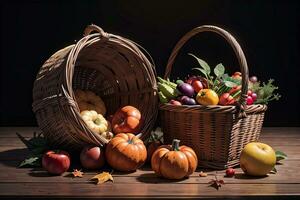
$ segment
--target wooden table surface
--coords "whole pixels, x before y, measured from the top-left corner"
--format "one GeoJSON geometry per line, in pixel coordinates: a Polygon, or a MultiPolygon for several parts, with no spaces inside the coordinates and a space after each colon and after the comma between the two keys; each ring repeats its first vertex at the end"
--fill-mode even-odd
{"type": "Polygon", "coordinates": [[[236,168],[237,173],[235,177],[231,178],[227,178],[223,177],[224,171],[217,172],[219,178],[225,180],[225,185],[218,190],[210,187],[208,183],[215,173],[215,171],[208,171],[208,177],[199,177],[199,172],[204,169],[199,169],[188,179],[177,181],[171,181],[157,178],[148,165],[137,171],[132,173],[125,173],[113,172],[114,182],[107,182],[100,185],[96,185],[87,181],[99,171],[86,172],[83,178],[71,178],[68,171],[62,176],[50,176],[41,169],[21,168],[16,167],[26,156],[28,152],[24,145],[16,136],[15,132],[18,132],[27,137],[31,137],[33,132],[38,130],[37,128],[27,127],[0,127],[0,199],[7,198],[62,198],[66,199],[77,198],[84,199],[95,198],[102,199],[113,198],[117,199],[122,198],[132,199],[135,198],[140,199],[155,198],[159,199],[215,198],[243,198],[258,199],[262,198],[277,199],[293,199],[300,198],[300,128],[264,128],[261,135],[260,141],[264,142],[272,146],[275,150],[280,150],[288,154],[288,159],[284,160],[283,164],[275,166],[279,172],[260,178],[251,178],[244,175],[240,168],[236,168]]]}

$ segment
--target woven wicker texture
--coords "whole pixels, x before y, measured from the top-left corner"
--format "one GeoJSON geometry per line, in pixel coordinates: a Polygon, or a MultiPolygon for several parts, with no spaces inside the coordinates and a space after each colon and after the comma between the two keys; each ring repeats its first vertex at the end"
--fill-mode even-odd
{"type": "Polygon", "coordinates": [[[174,61],[179,51],[186,42],[192,37],[202,32],[212,32],[221,36],[230,44],[234,51],[238,60],[242,74],[242,96],[237,106],[203,106],[199,105],[191,106],[180,106],[168,104],[159,104],[159,110],[162,129],[164,133],[164,139],[166,143],[170,143],[175,138],[181,140],[181,143],[193,148],[197,154],[199,161],[199,166],[218,169],[222,169],[235,166],[239,164],[239,157],[242,149],[249,142],[258,140],[261,130],[264,118],[264,113],[267,108],[265,105],[257,105],[245,106],[246,95],[248,88],[248,66],[243,52],[239,44],[231,34],[220,28],[215,26],[203,25],[192,30],[182,37],[176,45],[172,52],[167,65],[164,78],[169,78],[174,61]]]}
{"type": "Polygon", "coordinates": [[[101,97],[105,103],[107,110],[106,116],[112,114],[119,108],[126,105],[131,105],[136,107],[141,111],[142,115],[143,128],[140,135],[142,139],[146,137],[152,129],[157,116],[157,108],[158,104],[156,82],[156,74],[153,60],[144,49],[132,41],[122,37],[104,32],[101,28],[95,25],[91,25],[86,28],[83,38],[74,45],[69,46],[57,52],[48,59],[41,68],[37,75],[34,85],[33,92],[33,110],[36,116],[37,121],[45,136],[53,145],[63,148],[78,150],[87,144],[103,145],[109,141],[99,135],[92,132],[86,125],[80,116],[80,112],[74,94],[74,90],[79,89],[92,91],[101,97]]]}

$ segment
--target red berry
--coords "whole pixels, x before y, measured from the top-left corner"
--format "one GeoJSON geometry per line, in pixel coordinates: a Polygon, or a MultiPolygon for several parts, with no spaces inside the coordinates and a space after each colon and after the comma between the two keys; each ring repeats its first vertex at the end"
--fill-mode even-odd
{"type": "Polygon", "coordinates": [[[256,76],[252,76],[252,78],[251,76],[249,80],[253,83],[256,83],[258,80],[256,76]]]}
{"type": "Polygon", "coordinates": [[[233,177],[235,173],[235,170],[232,168],[228,168],[226,171],[226,176],[229,177],[233,177]]]}
{"type": "Polygon", "coordinates": [[[252,105],[254,102],[253,98],[250,96],[248,96],[246,100],[247,105],[252,105]]]}
{"type": "Polygon", "coordinates": [[[252,96],[252,91],[250,90],[247,91],[247,96],[252,96]]]}
{"type": "Polygon", "coordinates": [[[257,94],[253,92],[251,96],[254,102],[257,98],[257,94]]]}

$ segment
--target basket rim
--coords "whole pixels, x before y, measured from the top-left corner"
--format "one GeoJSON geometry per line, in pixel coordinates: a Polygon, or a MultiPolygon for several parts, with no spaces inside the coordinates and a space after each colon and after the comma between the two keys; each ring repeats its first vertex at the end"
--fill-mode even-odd
{"type": "MultiPolygon", "coordinates": [[[[236,113],[239,111],[239,107],[235,105],[228,105],[224,106],[220,105],[207,105],[209,106],[203,105],[198,105],[200,104],[194,105],[175,105],[168,103],[159,103],[159,109],[162,110],[181,111],[179,112],[185,111],[183,112],[195,111],[212,112],[219,113],[217,112],[224,113],[236,113]]],[[[252,104],[254,105],[249,105],[245,106],[245,112],[247,113],[251,113],[255,112],[255,113],[259,112],[263,112],[267,110],[268,106],[264,104],[252,104]]]]}

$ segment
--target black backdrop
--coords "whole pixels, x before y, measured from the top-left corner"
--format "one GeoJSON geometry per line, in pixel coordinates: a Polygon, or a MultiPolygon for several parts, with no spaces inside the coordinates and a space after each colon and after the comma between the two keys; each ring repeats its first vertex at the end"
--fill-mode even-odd
{"type": "MultiPolygon", "coordinates": [[[[94,23],[99,25],[106,31],[127,37],[137,42],[147,49],[156,61],[158,75],[163,75],[165,66],[169,55],[175,44],[184,33],[199,25],[208,24],[218,25],[228,30],[235,35],[243,48],[248,60],[250,74],[254,74],[264,81],[270,78],[274,78],[282,96],[281,101],[271,103],[265,119],[265,126],[299,126],[299,85],[299,63],[298,56],[300,52],[299,45],[299,13],[300,7],[298,1],[267,1],[257,0],[235,1],[231,0],[223,1],[209,0],[187,1],[140,1],[136,0],[118,1],[53,1],[34,0],[21,2],[13,0],[1,1],[1,58],[0,79],[1,83],[0,94],[0,126],[10,126],[37,125],[31,109],[33,81],[39,68],[51,54],[80,38],[83,30],[87,24],[94,23]]],[[[203,33],[190,41],[180,53],[172,72],[173,77],[189,72],[194,63],[187,53],[193,52],[213,65],[222,62],[232,72],[238,70],[238,66],[231,48],[220,38],[213,34],[203,33]]]]}

